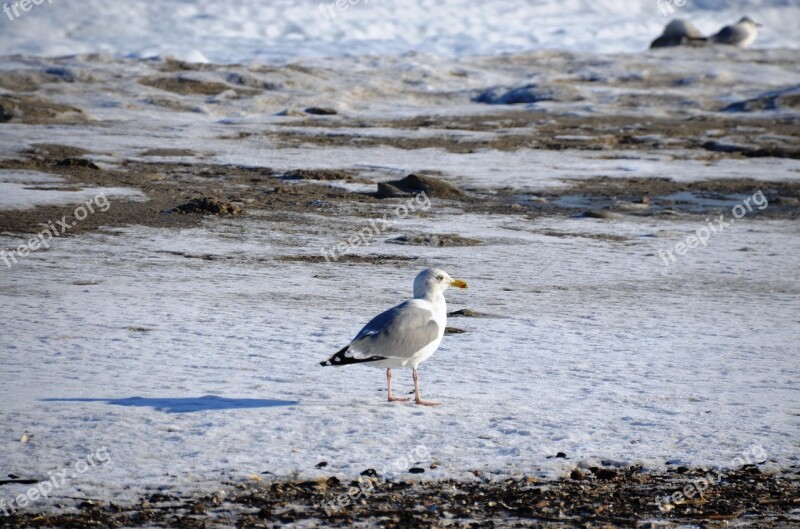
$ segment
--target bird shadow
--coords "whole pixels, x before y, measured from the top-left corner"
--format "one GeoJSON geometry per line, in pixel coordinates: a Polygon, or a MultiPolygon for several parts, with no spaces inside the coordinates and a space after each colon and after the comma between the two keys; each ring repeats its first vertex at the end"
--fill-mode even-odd
{"type": "Polygon", "coordinates": [[[210,395],[193,398],[189,397],[175,398],[148,398],[135,396],[127,398],[115,399],[91,398],[47,398],[41,400],[51,402],[104,402],[111,405],[134,407],[148,407],[167,413],[190,413],[194,412],[236,409],[265,408],[298,405],[299,401],[280,400],[272,399],[228,398],[210,395]]]}

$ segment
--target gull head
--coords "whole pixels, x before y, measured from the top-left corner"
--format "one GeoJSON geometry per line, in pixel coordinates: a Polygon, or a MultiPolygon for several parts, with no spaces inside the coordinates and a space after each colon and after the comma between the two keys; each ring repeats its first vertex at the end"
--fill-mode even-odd
{"type": "Polygon", "coordinates": [[[752,29],[757,29],[755,28],[760,27],[763,25],[756,22],[747,16],[745,16],[740,19],[738,23],[746,26],[752,29]]]}
{"type": "Polygon", "coordinates": [[[434,295],[442,293],[450,287],[467,288],[467,283],[458,279],[454,279],[448,274],[441,269],[428,268],[419,273],[415,279],[414,284],[414,298],[428,298],[434,295]]]}

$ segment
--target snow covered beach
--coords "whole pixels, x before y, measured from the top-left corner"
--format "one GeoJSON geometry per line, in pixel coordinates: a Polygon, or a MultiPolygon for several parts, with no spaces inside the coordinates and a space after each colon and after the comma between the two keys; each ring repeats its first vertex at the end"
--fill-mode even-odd
{"type": "MultiPolygon", "coordinates": [[[[53,512],[84,499],[130,503],[152,493],[191,497],[261,480],[353,480],[371,468],[384,479],[485,480],[566,478],[593,468],[662,472],[679,467],[736,470],[747,453],[766,475],[781,475],[800,465],[800,365],[798,361],[798,132],[800,72],[796,50],[773,34],[750,51],[715,48],[595,53],[572,50],[567,37],[546,47],[529,41],[459,54],[429,46],[419,23],[405,45],[423,50],[373,48],[325,59],[320,42],[297,38],[304,57],[253,54],[256,30],[246,47],[235,40],[184,54],[208,64],[165,58],[174,48],[132,51],[124,31],[109,50],[90,49],[82,36],[96,34],[74,5],[44,4],[2,28],[15,53],[0,61],[0,189],[2,334],[0,338],[0,474],[17,476],[0,486],[0,498],[22,513],[53,512]],[[438,266],[470,282],[470,290],[447,294],[450,312],[468,308],[474,316],[452,315],[441,349],[419,369],[427,396],[445,404],[433,410],[385,401],[385,380],[379,370],[319,368],[318,363],[343,346],[369,317],[409,296],[413,276],[425,266],[438,266]],[[429,205],[401,218],[397,208],[415,196],[388,197],[377,191],[412,174],[428,185],[429,205]],[[393,221],[332,260],[325,252],[386,217],[393,221]],[[15,498],[54,477],[54,490],[23,507],[15,498]],[[57,12],[68,31],[34,39],[31,28],[55,28],[57,12]],[[59,234],[30,242],[46,229],[59,234]]],[[[336,23],[357,24],[374,6],[356,5],[336,23]]],[[[188,16],[197,23],[240,19],[213,13],[188,16]]],[[[410,373],[395,372],[397,392],[411,390],[410,373]]],[[[640,24],[657,29],[664,19],[649,11],[640,24]]],[[[107,17],[137,16],[98,4],[107,17]]],[[[448,3],[464,24],[470,12],[448,3]]],[[[153,25],[151,42],[167,32],[153,25]]],[[[134,1],[127,9],[155,9],[134,1]]]]}

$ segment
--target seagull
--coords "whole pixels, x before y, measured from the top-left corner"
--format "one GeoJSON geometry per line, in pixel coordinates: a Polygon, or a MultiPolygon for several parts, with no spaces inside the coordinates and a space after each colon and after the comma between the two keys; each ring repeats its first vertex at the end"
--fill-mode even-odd
{"type": "Polygon", "coordinates": [[[689,21],[681,19],[672,19],[665,27],[661,35],[651,43],[650,48],[676,46],[705,41],[707,40],[697,28],[689,21]]]}
{"type": "Polygon", "coordinates": [[[762,26],[746,16],[740,19],[737,23],[723,27],[718,33],[710,37],[710,40],[715,43],[733,45],[742,48],[746,48],[756,39],[758,31],[757,28],[762,26]]]}
{"type": "Polygon", "coordinates": [[[424,406],[436,406],[440,404],[423,400],[420,395],[417,367],[437,350],[443,338],[447,318],[446,303],[443,293],[450,287],[467,288],[467,283],[458,279],[454,279],[443,270],[428,268],[419,273],[414,280],[413,291],[414,297],[380,314],[367,323],[350,343],[321,364],[323,366],[341,366],[362,363],[379,368],[386,368],[389,402],[410,400],[392,395],[392,368],[411,367],[415,390],[415,403],[424,406]]]}

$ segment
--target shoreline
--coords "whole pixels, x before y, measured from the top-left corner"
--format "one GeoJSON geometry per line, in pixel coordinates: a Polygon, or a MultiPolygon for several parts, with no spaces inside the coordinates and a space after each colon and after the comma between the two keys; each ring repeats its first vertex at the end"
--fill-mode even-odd
{"type": "Polygon", "coordinates": [[[647,472],[637,465],[624,468],[594,467],[573,469],[569,478],[541,479],[530,477],[489,478],[476,471],[474,482],[447,479],[427,480],[383,480],[373,471],[357,481],[341,481],[337,476],[312,480],[262,480],[260,476],[241,484],[224,483],[222,491],[184,496],[168,492],[143,494],[129,505],[87,499],[56,514],[44,510],[0,516],[0,528],[23,527],[241,527],[304,526],[315,523],[329,527],[343,527],[355,524],[365,527],[496,527],[498,523],[524,527],[671,527],[684,526],[723,527],[738,521],[750,527],[791,528],[800,521],[800,466],[774,471],[762,471],[757,464],[750,464],[719,474],[717,483],[702,483],[712,471],[705,468],[672,467],[662,472],[647,472]]]}

